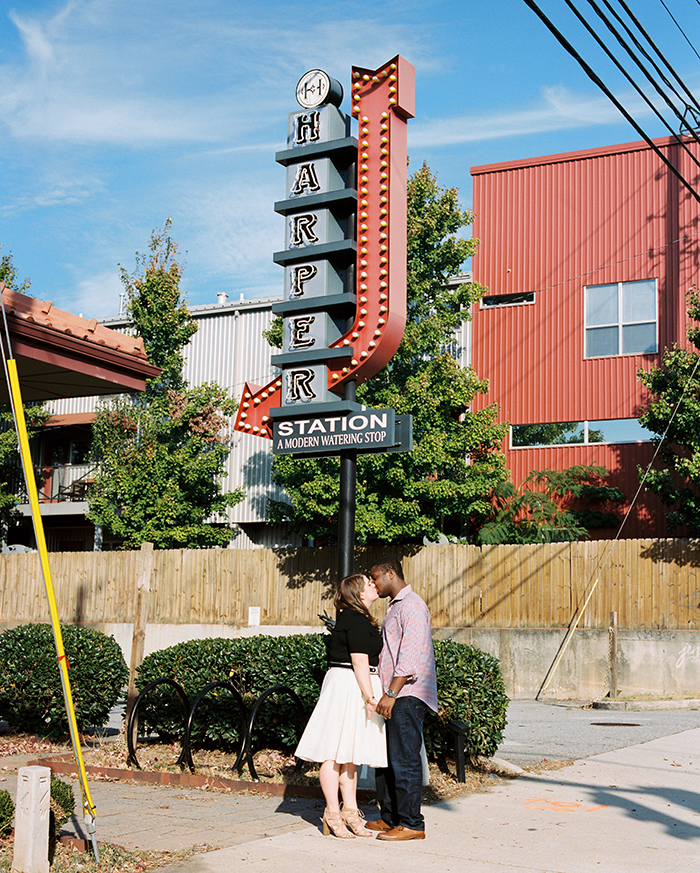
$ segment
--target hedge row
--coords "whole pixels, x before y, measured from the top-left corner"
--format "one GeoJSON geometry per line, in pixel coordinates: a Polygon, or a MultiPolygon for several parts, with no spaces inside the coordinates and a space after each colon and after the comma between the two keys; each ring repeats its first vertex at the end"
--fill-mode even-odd
{"type": "MultiPolygon", "coordinates": [[[[210,682],[227,679],[243,697],[249,711],[262,692],[272,686],[283,685],[293,689],[302,701],[304,713],[299,713],[293,701],[284,693],[270,698],[257,715],[253,745],[293,749],[317,700],[326,669],[324,640],[322,634],[281,637],[258,636],[249,638],[192,640],[149,655],[139,669],[136,685],[140,690],[156,678],[170,677],[182,685],[190,701],[210,682]]],[[[425,728],[426,747],[431,758],[452,754],[455,739],[447,724],[453,718],[469,724],[466,740],[469,755],[492,756],[502,740],[508,703],[497,659],[475,648],[450,641],[435,641],[439,707],[437,716],[429,715],[425,728]]],[[[67,732],[67,722],[51,626],[35,624],[18,627],[0,634],[0,716],[14,728],[46,735],[67,732]]],[[[103,725],[120,696],[129,674],[121,651],[114,638],[88,628],[66,626],[61,629],[68,661],[78,729],[103,725]]],[[[238,709],[229,691],[221,687],[204,699],[197,710],[193,734],[194,744],[234,749],[240,738],[238,709]]],[[[167,686],[156,686],[145,699],[139,711],[142,730],[168,740],[182,738],[185,716],[180,698],[167,686]]]]}
{"type": "MultiPolygon", "coordinates": [[[[0,634],[0,717],[17,730],[28,731],[47,736],[67,733],[68,725],[52,628],[45,624],[29,624],[10,629],[0,634]]],[[[107,721],[110,711],[118,701],[128,677],[128,670],[120,648],[113,637],[89,628],[62,625],[63,642],[70,670],[69,675],[78,730],[93,726],[101,726],[107,721]]]]}
{"type": "MultiPolygon", "coordinates": [[[[137,686],[142,690],[149,682],[162,677],[172,678],[182,686],[191,701],[210,681],[227,680],[239,691],[250,708],[261,693],[271,686],[281,684],[292,688],[301,698],[305,711],[304,719],[300,718],[292,701],[283,695],[269,701],[257,717],[253,744],[290,749],[296,745],[304,725],[318,697],[326,667],[323,637],[319,634],[276,637],[257,636],[250,638],[197,640],[183,643],[149,655],[138,670],[137,686]]],[[[495,658],[473,647],[450,641],[435,641],[439,707],[438,716],[428,716],[425,727],[426,748],[431,758],[454,753],[454,736],[447,723],[454,718],[467,723],[466,746],[470,756],[492,756],[502,741],[508,703],[498,662],[495,658]]],[[[233,747],[239,739],[237,708],[229,692],[222,688],[213,696],[204,698],[197,712],[192,737],[196,744],[233,747]]],[[[169,739],[181,738],[183,729],[182,704],[169,686],[157,686],[145,698],[139,710],[141,729],[169,739]]]]}

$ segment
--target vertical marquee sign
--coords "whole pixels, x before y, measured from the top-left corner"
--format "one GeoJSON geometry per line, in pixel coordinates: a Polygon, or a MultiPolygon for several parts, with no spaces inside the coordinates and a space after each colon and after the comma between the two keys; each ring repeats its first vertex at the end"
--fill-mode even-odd
{"type": "Polygon", "coordinates": [[[275,204],[275,210],[286,217],[285,250],[274,255],[274,261],[284,267],[284,300],[273,306],[273,313],[283,316],[283,349],[271,358],[282,374],[264,387],[246,384],[234,426],[236,430],[272,440],[274,454],[314,455],[337,454],[348,449],[363,452],[411,450],[411,416],[395,416],[393,409],[367,409],[354,401],[354,388],[378,372],[392,358],[402,338],[406,319],[406,249],[407,119],[414,116],[414,68],[399,55],[375,71],[353,67],[351,103],[359,124],[359,138],[350,135],[351,118],[340,110],[342,87],[321,70],[311,70],[298,81],[296,97],[302,109],[288,115],[287,148],[275,157],[286,169],[286,198],[275,204]]]}

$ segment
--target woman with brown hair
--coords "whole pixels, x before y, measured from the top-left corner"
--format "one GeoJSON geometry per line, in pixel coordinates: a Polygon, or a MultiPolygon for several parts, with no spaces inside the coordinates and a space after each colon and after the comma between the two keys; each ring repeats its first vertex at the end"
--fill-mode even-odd
{"type": "Polygon", "coordinates": [[[363,574],[355,574],[341,580],[333,602],[339,613],[335,625],[326,639],[328,667],[319,698],[295,753],[302,760],[321,762],[320,781],[326,802],[323,820],[324,836],[331,832],[338,838],[351,839],[355,836],[374,836],[365,826],[357,804],[357,764],[365,764],[374,768],[387,766],[384,720],[375,713],[377,701],[383,695],[377,669],[382,640],[377,621],[369,614],[369,607],[379,598],[374,584],[363,574]],[[342,812],[339,801],[339,789],[343,804],[342,812]]]}

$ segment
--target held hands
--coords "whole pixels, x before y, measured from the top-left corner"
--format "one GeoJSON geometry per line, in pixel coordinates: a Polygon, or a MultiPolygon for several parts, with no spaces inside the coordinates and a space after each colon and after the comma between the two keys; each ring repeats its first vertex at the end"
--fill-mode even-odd
{"type": "Polygon", "coordinates": [[[377,701],[375,697],[370,697],[365,703],[366,710],[368,716],[377,711],[377,701]]]}
{"type": "Polygon", "coordinates": [[[394,698],[390,697],[384,694],[376,706],[376,711],[378,714],[386,719],[390,719],[392,714],[393,707],[395,702],[394,698]]]}

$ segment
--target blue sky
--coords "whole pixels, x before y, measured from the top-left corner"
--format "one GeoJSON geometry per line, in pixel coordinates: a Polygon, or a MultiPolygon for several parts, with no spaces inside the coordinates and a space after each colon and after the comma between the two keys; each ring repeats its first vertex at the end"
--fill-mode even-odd
{"type": "MultiPolygon", "coordinates": [[[[272,263],[272,253],[282,248],[283,220],[273,212],[273,202],[284,197],[284,169],[274,162],[274,152],[283,147],[287,113],[296,109],[294,86],[305,70],[321,67],[348,89],[351,64],[375,68],[399,52],[416,66],[417,113],[409,128],[409,153],[414,169],[426,160],[444,186],[459,187],[463,206],[471,205],[470,166],[635,140],[639,137],[521,0],[473,0],[469,4],[438,0],[379,0],[372,4],[308,1],[241,3],[230,0],[34,0],[26,0],[0,13],[0,242],[13,256],[21,278],[32,277],[31,294],[89,318],[117,314],[119,303],[119,264],[133,270],[135,251],[145,252],[151,231],[172,217],[172,235],[186,255],[183,289],[191,304],[213,303],[221,290],[235,299],[281,294],[283,270],[272,263]]],[[[542,0],[541,5],[654,137],[667,134],[585,34],[561,0],[542,0]]],[[[658,0],[628,0],[631,6],[695,94],[700,87],[700,61],[658,0]]],[[[696,47],[700,51],[700,6],[696,0],[664,0],[696,47]]]]}

